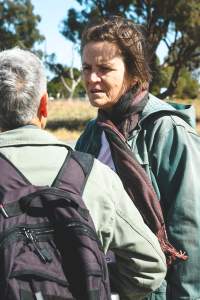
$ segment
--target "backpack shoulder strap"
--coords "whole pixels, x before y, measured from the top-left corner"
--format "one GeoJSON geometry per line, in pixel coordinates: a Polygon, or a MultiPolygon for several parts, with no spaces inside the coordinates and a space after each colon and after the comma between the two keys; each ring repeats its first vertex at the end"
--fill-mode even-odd
{"type": "Polygon", "coordinates": [[[63,189],[76,194],[82,195],[85,186],[94,162],[94,158],[92,155],[85,153],[77,151],[69,150],[66,158],[59,172],[52,185],[52,186],[63,189]]]}
{"type": "MultiPolygon", "coordinates": [[[[18,199],[19,199],[38,190],[39,187],[33,186],[19,170],[7,159],[4,155],[0,154],[0,211],[6,218],[21,214],[21,210],[18,199]],[[15,189],[15,193],[12,192],[12,189],[15,189]],[[9,201],[6,200],[9,198],[9,201]]],[[[56,187],[75,194],[82,195],[88,177],[92,168],[94,159],[92,155],[75,151],[68,149],[68,153],[66,158],[52,186],[56,187]]]]}
{"type": "Polygon", "coordinates": [[[8,158],[1,153],[0,154],[0,171],[1,169],[0,176],[0,185],[3,186],[4,186],[5,191],[7,186],[12,186],[14,182],[18,182],[18,184],[25,185],[30,184],[30,183],[26,177],[20,171],[8,158]]]}
{"type": "Polygon", "coordinates": [[[0,176],[0,212],[6,218],[10,217],[15,216],[22,213],[19,203],[18,199],[19,199],[26,195],[34,192],[37,190],[35,186],[31,185],[27,178],[23,175],[20,171],[7,157],[0,153],[0,171],[1,169],[0,176]]]}

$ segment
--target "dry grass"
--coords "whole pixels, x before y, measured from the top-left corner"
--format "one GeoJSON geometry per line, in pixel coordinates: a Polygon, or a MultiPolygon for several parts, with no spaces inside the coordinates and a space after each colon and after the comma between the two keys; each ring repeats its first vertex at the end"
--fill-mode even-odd
{"type": "Polygon", "coordinates": [[[88,119],[96,115],[96,108],[92,107],[89,102],[90,101],[84,100],[83,101],[77,100],[66,100],[62,99],[64,100],[57,100],[49,101],[48,110],[49,108],[49,120],[63,120],[61,119],[71,120],[78,119],[76,120],[84,119],[88,119]]]}
{"type": "MultiPolygon", "coordinates": [[[[86,124],[89,120],[95,117],[97,112],[96,108],[92,107],[87,100],[82,101],[78,100],[54,100],[49,102],[49,116],[47,126],[47,130],[51,132],[56,135],[59,139],[67,141],[75,140],[79,137],[81,132],[83,131],[86,124]]],[[[191,104],[195,106],[197,118],[198,122],[197,127],[198,132],[200,133],[200,99],[196,100],[175,100],[175,102],[186,104],[191,104]]]]}
{"type": "Polygon", "coordinates": [[[95,117],[98,110],[91,106],[87,100],[82,101],[78,100],[54,100],[49,102],[49,113],[47,126],[47,130],[51,132],[56,135],[59,139],[64,140],[76,140],[80,135],[84,128],[86,123],[91,119],[95,117]]]}

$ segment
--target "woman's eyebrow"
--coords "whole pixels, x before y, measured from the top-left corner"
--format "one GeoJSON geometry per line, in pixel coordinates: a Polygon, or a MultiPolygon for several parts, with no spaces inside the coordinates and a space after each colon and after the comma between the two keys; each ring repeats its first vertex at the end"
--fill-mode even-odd
{"type": "Polygon", "coordinates": [[[89,63],[85,62],[84,63],[83,61],[82,66],[89,66],[89,63]]]}
{"type": "Polygon", "coordinates": [[[98,63],[97,62],[97,66],[111,66],[114,64],[112,62],[108,61],[102,61],[98,63]]]}

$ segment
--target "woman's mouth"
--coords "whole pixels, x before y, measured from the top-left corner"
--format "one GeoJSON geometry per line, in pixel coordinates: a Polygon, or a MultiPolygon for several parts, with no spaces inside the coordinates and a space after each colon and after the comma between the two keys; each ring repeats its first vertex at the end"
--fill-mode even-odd
{"type": "Polygon", "coordinates": [[[103,90],[99,89],[93,89],[89,91],[93,94],[99,93],[103,93],[103,90]]]}

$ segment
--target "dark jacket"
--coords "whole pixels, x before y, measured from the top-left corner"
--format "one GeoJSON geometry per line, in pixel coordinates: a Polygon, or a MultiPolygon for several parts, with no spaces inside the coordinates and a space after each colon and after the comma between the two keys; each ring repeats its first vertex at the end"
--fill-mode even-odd
{"type": "MultiPolygon", "coordinates": [[[[146,171],[161,202],[165,219],[169,240],[176,248],[185,251],[190,258],[186,261],[177,261],[169,270],[166,280],[157,292],[153,294],[147,299],[156,300],[192,300],[200,299],[200,274],[199,270],[200,252],[200,186],[198,176],[200,169],[200,137],[193,127],[195,126],[194,109],[190,106],[171,104],[162,101],[150,94],[149,100],[142,113],[138,125],[129,139],[128,142],[138,161],[146,171]]],[[[92,120],[89,124],[77,143],[76,148],[82,151],[93,153],[97,158],[101,145],[101,129],[96,125],[96,121],[92,120]]]]}

